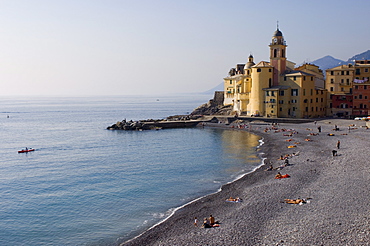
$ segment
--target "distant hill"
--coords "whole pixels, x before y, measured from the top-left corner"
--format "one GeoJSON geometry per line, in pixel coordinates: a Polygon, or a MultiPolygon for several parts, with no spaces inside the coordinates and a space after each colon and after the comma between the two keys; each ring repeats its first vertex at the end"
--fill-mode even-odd
{"type": "Polygon", "coordinates": [[[320,58],[311,62],[309,62],[318,66],[324,71],[327,69],[331,68],[345,64],[348,62],[340,60],[328,55],[327,56],[320,58]]]}
{"type": "Polygon", "coordinates": [[[354,60],[370,60],[370,50],[369,50],[362,53],[355,55],[347,60],[347,61],[340,60],[333,57],[329,55],[326,56],[318,59],[311,62],[309,62],[318,66],[324,71],[327,69],[331,68],[345,64],[352,63],[354,63],[354,60]]]}
{"type": "Polygon", "coordinates": [[[349,58],[347,62],[349,63],[353,63],[354,60],[370,60],[370,50],[368,50],[360,54],[358,54],[350,58],[349,58]]]}
{"type": "Polygon", "coordinates": [[[221,82],[220,84],[213,88],[209,90],[202,92],[202,94],[214,94],[215,91],[223,91],[224,89],[224,82],[221,82]]]}

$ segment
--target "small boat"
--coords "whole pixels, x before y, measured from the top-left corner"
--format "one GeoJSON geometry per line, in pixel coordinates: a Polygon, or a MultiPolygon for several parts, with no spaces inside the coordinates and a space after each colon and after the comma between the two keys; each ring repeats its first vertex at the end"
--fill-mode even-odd
{"type": "Polygon", "coordinates": [[[30,152],[36,150],[32,148],[29,149],[23,149],[18,151],[18,153],[25,153],[30,152]]]}

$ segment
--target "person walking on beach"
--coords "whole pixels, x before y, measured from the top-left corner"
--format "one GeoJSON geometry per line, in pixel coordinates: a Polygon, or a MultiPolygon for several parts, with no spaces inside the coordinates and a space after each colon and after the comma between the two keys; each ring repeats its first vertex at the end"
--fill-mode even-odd
{"type": "Polygon", "coordinates": [[[319,133],[321,133],[321,126],[318,126],[317,128],[319,133]]]}
{"type": "Polygon", "coordinates": [[[340,140],[338,140],[337,143],[336,147],[337,145],[337,149],[340,149],[340,140]]]}
{"type": "Polygon", "coordinates": [[[198,221],[196,216],[194,219],[194,226],[198,227],[197,222],[198,221]]]}

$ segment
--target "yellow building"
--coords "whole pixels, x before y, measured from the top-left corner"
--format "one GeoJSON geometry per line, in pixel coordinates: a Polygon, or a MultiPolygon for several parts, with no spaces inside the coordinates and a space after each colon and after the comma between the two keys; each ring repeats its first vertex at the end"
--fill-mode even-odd
{"type": "Polygon", "coordinates": [[[322,117],[326,115],[326,91],[324,88],[324,77],[321,70],[316,66],[312,64],[306,64],[294,69],[295,63],[287,60],[286,55],[286,51],[287,45],[281,32],[278,28],[274,33],[270,45],[270,62],[262,61],[256,64],[254,63],[252,54],[250,55],[246,64],[239,64],[234,68],[230,69],[228,77],[224,78],[224,105],[232,105],[234,112],[240,115],[253,116],[278,117],[295,117],[299,118],[322,117]]]}
{"type": "Polygon", "coordinates": [[[352,115],[353,102],[352,89],[354,77],[355,69],[351,63],[347,65],[342,65],[326,70],[326,83],[325,87],[328,91],[328,96],[327,101],[328,105],[327,110],[327,115],[329,116],[348,117],[352,115]]]}

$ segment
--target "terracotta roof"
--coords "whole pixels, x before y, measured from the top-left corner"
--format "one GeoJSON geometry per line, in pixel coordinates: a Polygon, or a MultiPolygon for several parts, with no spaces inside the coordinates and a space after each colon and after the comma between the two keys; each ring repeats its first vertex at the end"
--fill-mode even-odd
{"type": "Polygon", "coordinates": [[[292,70],[294,71],[290,71],[290,72],[285,74],[285,76],[289,77],[290,76],[305,76],[303,75],[308,76],[315,76],[315,75],[301,71],[297,70],[292,70]]]}
{"type": "Polygon", "coordinates": [[[265,61],[262,61],[253,66],[254,67],[273,67],[270,63],[265,61]]]}

